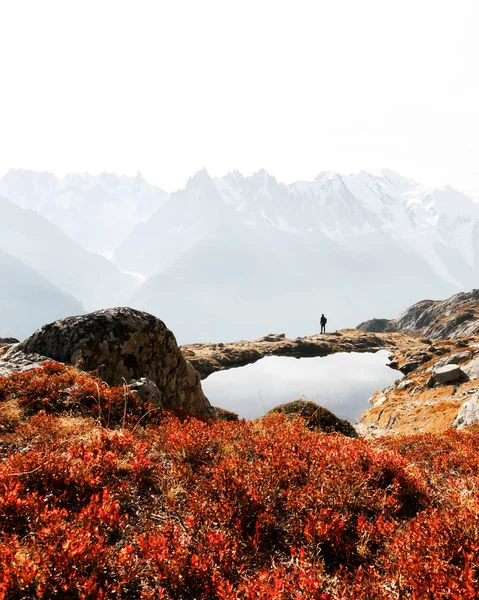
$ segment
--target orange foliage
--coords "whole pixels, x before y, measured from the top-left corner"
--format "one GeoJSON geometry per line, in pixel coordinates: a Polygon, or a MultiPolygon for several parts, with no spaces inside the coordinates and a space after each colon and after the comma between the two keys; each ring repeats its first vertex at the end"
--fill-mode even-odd
{"type": "Polygon", "coordinates": [[[134,427],[146,409],[129,398],[127,419],[123,419],[124,389],[108,387],[89,375],[53,364],[34,372],[0,379],[0,401],[19,403],[22,419],[0,415],[0,598],[220,599],[417,599],[428,598],[471,599],[479,597],[477,570],[479,554],[479,434],[449,432],[442,436],[425,435],[370,441],[310,431],[299,421],[272,414],[260,422],[208,422],[168,415],[134,427]]]}

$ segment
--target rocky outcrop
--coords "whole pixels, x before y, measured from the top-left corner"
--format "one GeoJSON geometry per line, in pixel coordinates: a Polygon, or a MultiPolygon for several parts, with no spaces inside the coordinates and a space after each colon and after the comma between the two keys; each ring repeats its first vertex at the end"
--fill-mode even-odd
{"type": "Polygon", "coordinates": [[[373,319],[360,324],[358,328],[368,332],[387,331],[403,331],[412,332],[425,338],[445,340],[469,336],[479,333],[479,288],[468,292],[462,292],[442,301],[424,300],[411,306],[395,319],[390,320],[382,319],[373,319]]]}
{"type": "Polygon", "coordinates": [[[0,338],[0,347],[2,347],[12,345],[20,342],[15,338],[10,337],[8,338],[0,338]]]}
{"type": "Polygon", "coordinates": [[[19,343],[19,340],[18,340],[14,338],[0,338],[0,356],[1,356],[13,345],[19,343]]]}
{"type": "Polygon", "coordinates": [[[310,429],[327,433],[340,433],[348,437],[358,437],[358,434],[353,426],[349,421],[340,418],[324,407],[310,401],[298,400],[280,405],[270,410],[267,414],[279,413],[284,414],[289,418],[303,418],[307,427],[310,429]]]}
{"type": "Polygon", "coordinates": [[[358,325],[356,328],[367,332],[376,333],[393,332],[397,330],[394,320],[378,318],[373,318],[358,325]]]}
{"type": "MultiPolygon", "coordinates": [[[[147,313],[127,308],[113,308],[75,317],[66,318],[44,326],[23,342],[11,348],[0,360],[0,374],[14,370],[26,370],[45,358],[68,364],[76,365],[83,370],[96,373],[109,384],[116,385],[145,378],[155,385],[159,393],[156,403],[166,408],[180,408],[194,415],[211,416],[211,406],[202,391],[199,377],[192,365],[186,361],[178,347],[174,335],[161,320],[147,313]]],[[[143,382],[141,386],[143,394],[148,386],[143,382]]]]}
{"type": "Polygon", "coordinates": [[[239,418],[238,414],[232,411],[218,407],[214,406],[213,409],[215,416],[217,420],[228,421],[237,421],[240,419],[239,418]]]}

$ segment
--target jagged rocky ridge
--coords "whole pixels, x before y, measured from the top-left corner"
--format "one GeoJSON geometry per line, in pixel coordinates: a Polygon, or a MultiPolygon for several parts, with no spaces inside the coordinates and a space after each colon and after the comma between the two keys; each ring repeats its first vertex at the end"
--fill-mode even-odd
{"type": "Polygon", "coordinates": [[[376,333],[383,332],[406,331],[432,339],[452,339],[475,334],[479,332],[479,289],[475,289],[469,292],[461,292],[445,300],[424,300],[417,303],[408,308],[395,319],[379,319],[375,318],[358,325],[358,329],[376,333]]]}

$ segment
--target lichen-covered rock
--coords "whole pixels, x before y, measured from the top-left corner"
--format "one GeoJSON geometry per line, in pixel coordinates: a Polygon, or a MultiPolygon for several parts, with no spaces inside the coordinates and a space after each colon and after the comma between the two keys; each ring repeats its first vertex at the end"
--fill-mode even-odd
{"type": "Polygon", "coordinates": [[[73,364],[86,371],[96,371],[103,380],[112,385],[118,385],[145,377],[155,383],[160,393],[160,403],[165,408],[181,408],[193,415],[208,416],[212,415],[211,406],[202,391],[199,377],[192,365],[186,361],[178,347],[174,335],[161,320],[150,314],[129,308],[114,308],[97,311],[89,314],[63,319],[44,326],[15,348],[17,352],[28,354],[35,353],[66,364],[73,364]]]}
{"type": "Polygon", "coordinates": [[[349,437],[358,437],[358,434],[352,424],[347,420],[339,418],[327,409],[311,401],[298,400],[280,405],[270,410],[267,414],[280,413],[287,415],[289,417],[300,417],[304,418],[306,426],[311,429],[328,433],[337,432],[349,437]]]}

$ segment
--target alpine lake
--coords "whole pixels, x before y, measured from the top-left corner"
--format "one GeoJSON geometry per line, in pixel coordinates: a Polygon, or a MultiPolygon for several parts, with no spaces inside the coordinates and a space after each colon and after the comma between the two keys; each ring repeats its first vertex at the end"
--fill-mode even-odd
{"type": "Polygon", "coordinates": [[[237,413],[240,418],[253,419],[260,417],[278,405],[299,399],[312,401],[327,408],[339,417],[356,423],[362,414],[370,407],[368,401],[375,391],[382,389],[403,377],[402,373],[387,366],[389,360],[387,351],[382,350],[375,353],[337,353],[325,357],[301,358],[267,356],[252,364],[213,373],[202,382],[203,389],[211,404],[237,413]]]}

